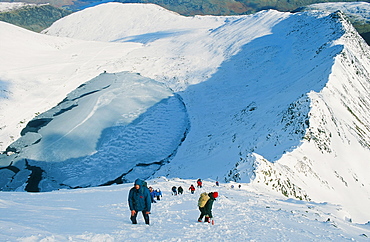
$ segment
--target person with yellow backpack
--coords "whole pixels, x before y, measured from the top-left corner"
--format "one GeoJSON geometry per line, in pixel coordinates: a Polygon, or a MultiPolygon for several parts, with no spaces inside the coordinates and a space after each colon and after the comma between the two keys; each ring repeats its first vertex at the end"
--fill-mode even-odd
{"type": "Polygon", "coordinates": [[[216,199],[218,196],[218,192],[211,192],[207,194],[206,192],[202,193],[201,193],[199,198],[198,201],[198,207],[201,213],[198,219],[198,222],[202,222],[203,218],[204,217],[205,217],[205,221],[203,222],[206,222],[214,224],[214,222],[212,212],[213,203],[216,199]]]}

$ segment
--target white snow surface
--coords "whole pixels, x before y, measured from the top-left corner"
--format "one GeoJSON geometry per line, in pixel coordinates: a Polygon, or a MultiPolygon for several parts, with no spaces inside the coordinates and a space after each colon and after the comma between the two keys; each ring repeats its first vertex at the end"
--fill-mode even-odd
{"type": "MultiPolygon", "coordinates": [[[[184,17],[151,4],[131,4],[107,3],[78,12],[59,20],[40,35],[0,21],[0,147],[3,151],[9,146],[20,152],[0,156],[0,184],[3,190],[25,191],[31,172],[24,163],[42,168],[45,172],[38,186],[43,192],[68,187],[83,187],[100,185],[122,176],[123,180],[130,182],[139,177],[177,177],[189,179],[204,178],[243,182],[259,189],[268,189],[295,199],[299,198],[318,203],[338,204],[344,215],[337,218],[364,224],[370,220],[370,170],[369,157],[370,57],[370,49],[349,23],[338,13],[333,14],[313,12],[285,13],[269,10],[246,16],[215,17],[211,16],[184,17]],[[30,120],[36,121],[44,116],[53,120],[36,132],[27,132],[22,138],[20,134],[30,120]],[[81,92],[80,85],[85,84],[94,92],[81,92]],[[80,98],[66,102],[61,102],[75,95],[80,98]],[[106,82],[110,85],[99,85],[106,82]]],[[[253,240],[247,230],[243,235],[249,240],[253,240]]],[[[294,200],[288,200],[292,203],[302,204],[294,200]]],[[[65,191],[71,194],[81,191],[65,191]]],[[[293,240],[289,234],[285,240],[293,240]]]]}
{"type": "Polygon", "coordinates": [[[7,12],[15,10],[28,6],[35,6],[38,4],[34,4],[19,2],[1,2],[0,5],[0,12],[7,12]]]}
{"type": "Polygon", "coordinates": [[[363,21],[368,22],[370,21],[370,3],[366,2],[329,2],[325,3],[321,3],[313,4],[304,7],[304,9],[309,10],[321,10],[330,12],[334,12],[339,10],[343,12],[350,17],[363,21]]]}
{"type": "Polygon", "coordinates": [[[370,225],[359,225],[343,219],[346,214],[341,207],[333,204],[298,201],[274,194],[244,183],[238,188],[239,183],[220,183],[219,187],[215,187],[215,182],[210,180],[204,182],[204,186],[191,194],[188,190],[190,184],[196,184],[195,180],[179,179],[167,179],[163,177],[147,181],[155,189],[160,188],[163,194],[160,201],[153,203],[150,216],[150,226],[145,224],[140,212],[138,216],[138,225],[131,224],[127,200],[128,192],[132,184],[115,185],[107,187],[90,188],[73,190],[63,190],[44,193],[34,193],[4,192],[0,193],[0,210],[2,215],[0,219],[0,240],[7,241],[33,242],[40,241],[90,241],[102,242],[127,241],[270,241],[369,241],[370,225]],[[218,191],[219,195],[213,205],[214,225],[196,221],[200,213],[197,207],[197,203],[200,193],[218,191]],[[175,196],[171,195],[171,186],[183,186],[184,194],[175,196]]]}

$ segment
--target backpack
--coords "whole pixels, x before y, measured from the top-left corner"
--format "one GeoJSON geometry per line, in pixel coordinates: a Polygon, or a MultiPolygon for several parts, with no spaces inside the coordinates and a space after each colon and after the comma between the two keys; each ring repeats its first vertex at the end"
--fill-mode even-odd
{"type": "Polygon", "coordinates": [[[198,206],[200,207],[204,207],[207,202],[210,198],[206,192],[202,193],[201,192],[198,202],[198,206]]]}

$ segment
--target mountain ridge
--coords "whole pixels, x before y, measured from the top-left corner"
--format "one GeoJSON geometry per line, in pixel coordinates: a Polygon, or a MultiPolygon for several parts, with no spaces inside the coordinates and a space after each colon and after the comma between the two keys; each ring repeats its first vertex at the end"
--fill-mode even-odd
{"type": "MultiPolygon", "coordinates": [[[[258,12],[264,10],[272,9],[280,11],[293,11],[298,8],[317,3],[336,2],[336,1],[315,0],[293,1],[283,0],[285,1],[262,1],[264,2],[249,0],[242,0],[238,1],[232,0],[223,1],[215,0],[200,1],[196,0],[195,1],[161,0],[78,0],[74,1],[68,0],[24,0],[19,2],[35,4],[45,4],[47,3],[58,8],[65,8],[75,12],[90,7],[109,2],[134,3],[149,3],[158,5],[171,11],[178,12],[179,14],[188,16],[195,15],[230,15],[249,14],[258,12]]],[[[18,1],[1,0],[0,2],[16,2],[18,1]]],[[[345,0],[341,2],[358,2],[351,0],[345,0]]],[[[366,0],[365,2],[370,2],[366,0]]]]}
{"type": "MultiPolygon", "coordinates": [[[[34,35],[49,44],[52,50],[65,56],[52,60],[66,66],[66,76],[81,84],[90,79],[80,77],[87,73],[92,76],[107,70],[106,76],[122,71],[137,72],[164,85],[181,97],[190,121],[190,127],[185,139],[178,148],[176,154],[152,176],[208,177],[212,178],[248,182],[275,190],[289,197],[318,201],[328,201],[341,204],[351,214],[354,221],[366,222],[367,203],[370,183],[367,177],[367,164],[369,138],[366,134],[369,99],[367,95],[368,85],[369,48],[340,12],[329,14],[311,12],[291,14],[270,10],[247,16],[219,17],[187,17],[186,21],[194,25],[185,29],[183,25],[156,26],[159,22],[133,29],[130,25],[119,26],[120,32],[111,32],[109,36],[100,36],[100,29],[106,28],[103,22],[93,14],[83,15],[84,11],[70,15],[51,26],[46,33],[60,36],[34,35]],[[345,197],[336,197],[347,193],[357,198],[358,203],[354,208],[345,197]],[[79,57],[78,68],[65,64],[79,57]],[[94,25],[94,31],[85,27],[87,23],[94,25]],[[83,35],[84,40],[76,40],[79,34],[83,35]],[[87,52],[81,52],[81,46],[85,46],[87,52]],[[117,48],[121,48],[119,54],[113,54],[117,48]],[[50,40],[63,43],[54,45],[50,40]],[[81,29],[70,28],[77,24],[81,29]],[[356,159],[355,163],[351,162],[351,157],[356,159]],[[105,59],[110,54],[109,62],[105,59]]],[[[3,187],[22,190],[29,174],[21,163],[28,156],[22,152],[2,158],[3,168],[7,162],[23,170],[15,174],[9,169],[1,169],[3,187]]],[[[62,175],[66,178],[56,180],[55,184],[70,184],[83,186],[100,185],[105,181],[113,181],[102,174],[92,183],[87,183],[75,168],[61,174],[46,173],[40,185],[43,191],[51,189],[46,181],[62,175]]],[[[58,77],[58,82],[52,85],[66,85],[67,81],[55,72],[45,77],[28,68],[24,73],[7,72],[7,80],[21,80],[31,73],[46,83],[58,77]]],[[[103,7],[136,8],[135,13],[155,15],[159,9],[153,6],[110,4],[89,9],[86,13],[99,13],[103,7]]],[[[129,181],[146,171],[137,165],[133,170],[119,170],[124,181],[129,181]]],[[[53,169],[45,160],[29,160],[30,165],[53,169]]],[[[100,168],[93,163],[80,168],[85,172],[100,168]]],[[[171,18],[184,18],[176,14],[163,15],[162,23],[171,18]]],[[[51,73],[52,68],[44,63],[41,67],[51,73]]],[[[145,109],[139,113],[132,113],[134,118],[146,113],[145,109]]],[[[14,70],[23,70],[22,65],[16,64],[14,70]]],[[[159,140],[152,139],[152,144],[160,144],[159,140]]],[[[49,60],[46,51],[43,60],[49,60]]],[[[125,130],[125,124],[117,127],[125,130]]],[[[95,179],[90,174],[87,179],[95,179]]],[[[140,124],[140,117],[135,125],[140,124]]],[[[12,99],[17,98],[14,92],[12,99]]]]}
{"type": "Polygon", "coordinates": [[[166,2],[154,0],[136,1],[108,1],[67,1],[61,5],[61,1],[52,1],[44,2],[51,6],[46,8],[42,5],[43,1],[37,0],[38,1],[28,0],[28,7],[26,3],[11,2],[11,3],[0,1],[0,12],[2,7],[1,3],[8,5],[0,15],[0,20],[8,22],[34,31],[39,32],[50,26],[54,21],[71,13],[108,2],[137,3],[157,4],[171,11],[174,11],[184,16],[203,15],[241,15],[255,13],[262,10],[271,9],[294,12],[317,9],[333,12],[337,10],[341,10],[349,16],[352,23],[360,34],[366,41],[369,45],[370,41],[369,37],[370,33],[369,20],[367,20],[357,13],[353,15],[354,9],[363,8],[362,14],[366,13],[365,2],[360,2],[345,1],[340,3],[310,0],[305,2],[283,1],[268,3],[269,2],[238,1],[230,0],[226,2],[221,1],[182,2],[170,1],[166,2]],[[361,7],[354,7],[357,3],[361,7]],[[40,4],[35,6],[34,3],[40,4]],[[26,18],[22,17],[26,15],[26,18]],[[13,5],[13,7],[8,6],[13,5]]]}

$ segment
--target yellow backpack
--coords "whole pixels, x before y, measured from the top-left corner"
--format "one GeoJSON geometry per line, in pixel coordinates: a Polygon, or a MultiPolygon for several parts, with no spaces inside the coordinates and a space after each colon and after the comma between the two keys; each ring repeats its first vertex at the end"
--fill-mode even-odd
{"type": "Polygon", "coordinates": [[[201,192],[198,202],[198,206],[200,207],[204,207],[207,202],[210,198],[206,192],[202,193],[201,192]]]}

